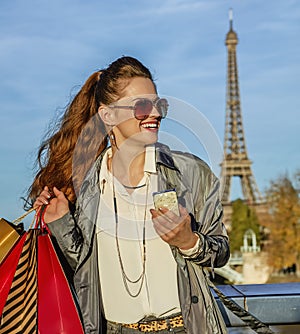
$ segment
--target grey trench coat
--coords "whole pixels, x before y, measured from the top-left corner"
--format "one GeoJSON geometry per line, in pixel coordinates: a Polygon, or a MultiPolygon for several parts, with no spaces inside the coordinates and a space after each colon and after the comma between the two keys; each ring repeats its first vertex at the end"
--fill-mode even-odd
{"type": "MultiPolygon", "coordinates": [[[[228,237],[222,221],[223,212],[219,197],[219,182],[208,166],[199,158],[187,153],[172,151],[167,146],[156,143],[156,163],[158,174],[158,190],[175,189],[180,202],[187,208],[192,218],[192,228],[200,237],[203,245],[200,255],[195,259],[184,258],[176,247],[171,246],[172,252],[177,263],[178,283],[178,293],[185,326],[188,334],[218,334],[227,332],[222,316],[207,284],[205,273],[205,267],[220,267],[225,265],[229,258],[229,252],[228,237]]],[[[103,155],[102,153],[88,174],[82,185],[80,193],[77,198],[76,210],[49,224],[50,229],[68,262],[74,271],[74,285],[84,325],[85,333],[104,333],[105,321],[102,308],[101,295],[101,285],[99,281],[97,250],[95,234],[95,225],[100,197],[99,173],[103,155]]]]}

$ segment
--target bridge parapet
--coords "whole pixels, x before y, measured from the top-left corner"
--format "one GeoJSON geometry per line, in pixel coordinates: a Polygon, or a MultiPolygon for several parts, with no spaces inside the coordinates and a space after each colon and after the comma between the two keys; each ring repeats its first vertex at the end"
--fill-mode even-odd
{"type": "MultiPolygon", "coordinates": [[[[280,283],[278,284],[260,284],[238,285],[221,285],[217,287],[228,297],[229,297],[260,320],[269,326],[275,333],[292,334],[300,333],[300,283],[280,283]]],[[[255,333],[250,329],[235,315],[224,306],[217,296],[215,296],[226,323],[229,333],[255,333]]]]}
{"type": "Polygon", "coordinates": [[[239,266],[237,265],[242,266],[243,264],[243,258],[242,254],[234,254],[232,255],[231,255],[228,263],[230,264],[228,265],[239,266]]]}

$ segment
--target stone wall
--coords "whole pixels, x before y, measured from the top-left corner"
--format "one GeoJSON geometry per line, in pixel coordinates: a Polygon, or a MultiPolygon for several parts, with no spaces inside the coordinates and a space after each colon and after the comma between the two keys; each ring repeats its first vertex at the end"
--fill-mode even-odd
{"type": "Polygon", "coordinates": [[[243,253],[243,277],[244,279],[243,283],[246,284],[263,284],[267,282],[270,275],[270,269],[267,263],[267,253],[265,252],[261,252],[253,253],[247,252],[249,253],[243,253]]]}

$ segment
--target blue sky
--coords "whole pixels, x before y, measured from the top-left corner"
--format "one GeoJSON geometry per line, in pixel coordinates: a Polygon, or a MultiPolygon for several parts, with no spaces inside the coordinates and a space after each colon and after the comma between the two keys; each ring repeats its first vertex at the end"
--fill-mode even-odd
{"type": "MultiPolygon", "coordinates": [[[[234,21],[233,26],[239,37],[238,56],[241,102],[248,154],[253,163],[252,167],[259,189],[263,192],[271,180],[286,172],[293,174],[300,166],[299,140],[300,84],[300,2],[296,0],[275,0],[271,1],[249,0],[150,0],[105,1],[95,0],[0,0],[0,120],[1,124],[0,139],[0,216],[12,219],[23,213],[21,197],[33,179],[32,169],[37,148],[50,122],[69,101],[70,97],[83,83],[92,72],[106,66],[121,55],[129,55],[139,58],[154,74],[160,93],[173,97],[193,106],[205,117],[221,143],[223,143],[225,120],[226,72],[226,49],[224,41],[229,28],[228,15],[229,8],[233,8],[234,21]]],[[[202,155],[191,139],[187,145],[193,153],[202,155]]],[[[170,122],[168,131],[177,130],[170,122]]],[[[219,173],[218,167],[214,166],[215,174],[219,173]]]]}

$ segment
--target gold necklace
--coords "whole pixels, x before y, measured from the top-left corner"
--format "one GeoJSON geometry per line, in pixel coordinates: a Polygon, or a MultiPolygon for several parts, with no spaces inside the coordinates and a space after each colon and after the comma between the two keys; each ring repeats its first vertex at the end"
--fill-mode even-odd
{"type": "Polygon", "coordinates": [[[125,270],[121,254],[118,235],[118,230],[119,224],[117,204],[114,181],[114,175],[112,182],[113,186],[113,200],[115,219],[115,237],[118,256],[119,263],[121,268],[123,282],[126,290],[131,297],[135,298],[140,294],[144,281],[145,277],[146,251],[146,238],[145,234],[146,218],[148,200],[149,184],[149,175],[147,178],[145,186],[147,186],[146,191],[146,197],[144,213],[143,224],[143,251],[142,258],[143,262],[142,267],[142,271],[138,278],[134,280],[130,279],[126,273],[125,270]],[[128,282],[135,284],[140,282],[140,285],[136,293],[131,292],[129,287],[128,282]]]}

